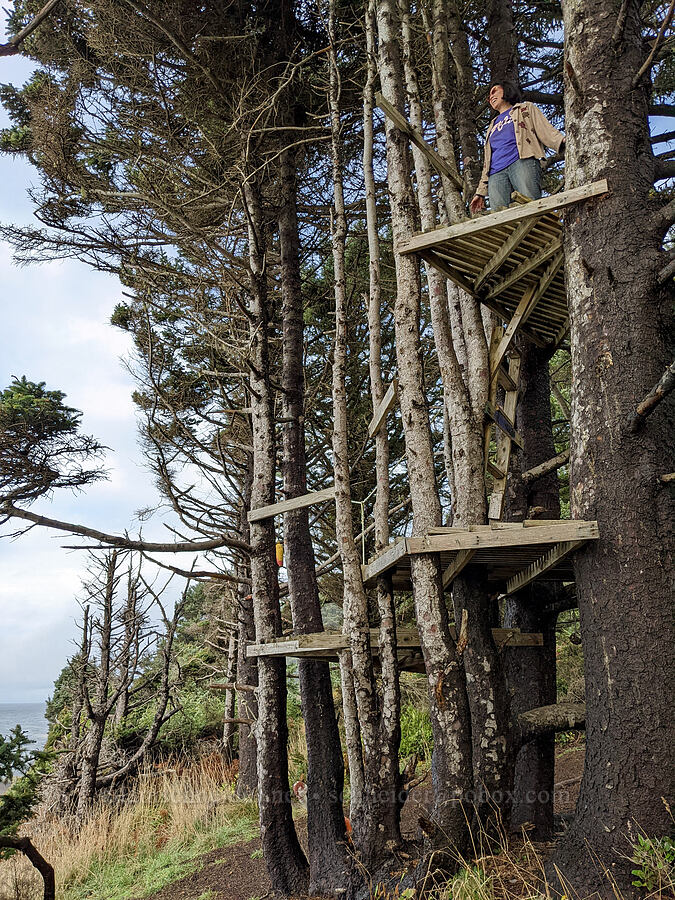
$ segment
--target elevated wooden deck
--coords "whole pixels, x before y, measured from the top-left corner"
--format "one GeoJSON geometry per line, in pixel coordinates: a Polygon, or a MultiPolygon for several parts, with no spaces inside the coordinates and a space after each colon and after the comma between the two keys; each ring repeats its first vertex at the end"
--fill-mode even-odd
{"type": "Polygon", "coordinates": [[[394,590],[411,590],[411,557],[417,554],[433,552],[440,554],[444,574],[443,578],[444,586],[449,587],[453,580],[465,567],[480,567],[486,569],[488,580],[504,593],[513,593],[539,577],[549,580],[571,581],[574,577],[570,554],[588,541],[598,539],[597,521],[558,520],[552,521],[531,520],[521,523],[507,523],[497,522],[490,525],[472,526],[468,529],[450,528],[431,529],[425,536],[396,539],[384,552],[370,560],[362,569],[364,584],[374,587],[378,574],[391,573],[394,590]]]}
{"type": "Polygon", "coordinates": [[[606,180],[597,182],[544,198],[413,236],[401,248],[402,254],[416,253],[481,302],[493,310],[507,323],[517,318],[517,326],[539,345],[558,344],[568,329],[568,315],[563,270],[562,225],[558,210],[580,201],[606,193],[609,189],[606,180]]]}
{"type": "MultiPolygon", "coordinates": [[[[349,646],[348,636],[341,633],[322,632],[314,634],[294,635],[263,644],[250,644],[247,648],[247,657],[277,657],[312,658],[338,662],[339,654],[349,646]]],[[[399,664],[402,670],[416,672],[424,672],[419,636],[416,629],[398,628],[397,636],[399,664]]],[[[544,645],[541,633],[525,633],[517,629],[496,629],[492,632],[497,647],[535,647],[544,645]]],[[[372,629],[370,633],[371,649],[376,660],[379,652],[379,629],[372,629]]],[[[456,640],[456,629],[450,628],[451,634],[456,640]]]]}

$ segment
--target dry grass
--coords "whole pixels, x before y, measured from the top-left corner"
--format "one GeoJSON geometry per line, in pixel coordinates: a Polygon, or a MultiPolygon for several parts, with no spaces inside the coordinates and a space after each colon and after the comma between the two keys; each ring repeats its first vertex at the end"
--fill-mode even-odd
{"type": "MultiPolygon", "coordinates": [[[[28,834],[42,854],[55,866],[58,898],[79,897],[78,887],[108,868],[131,861],[140,869],[139,861],[167,852],[175,862],[189,860],[213,847],[251,837],[257,826],[257,809],[253,801],[240,801],[235,798],[232,783],[223,783],[223,771],[211,765],[197,763],[191,767],[169,766],[162,770],[145,771],[135,781],[131,792],[118,804],[103,800],[96,803],[87,819],[81,824],[54,819],[40,813],[22,828],[22,833],[28,834]]],[[[28,900],[39,895],[40,878],[21,855],[0,862],[0,900],[28,900]]],[[[113,894],[93,893],[88,896],[108,897],[113,894]]]]}

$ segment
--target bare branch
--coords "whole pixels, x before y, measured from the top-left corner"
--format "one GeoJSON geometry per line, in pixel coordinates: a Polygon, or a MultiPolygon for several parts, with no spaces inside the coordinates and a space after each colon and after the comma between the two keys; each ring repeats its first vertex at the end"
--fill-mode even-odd
{"type": "Polygon", "coordinates": [[[2,515],[8,518],[20,518],[35,524],[92,538],[109,547],[158,553],[165,552],[182,552],[199,553],[226,547],[248,553],[251,549],[249,544],[239,538],[228,536],[213,540],[178,542],[151,542],[140,540],[135,540],[125,536],[112,535],[84,526],[53,519],[20,509],[8,503],[0,508],[2,515]]]}
{"type": "Polygon", "coordinates": [[[631,84],[632,90],[636,88],[645,74],[649,72],[653,64],[658,49],[663,40],[665,34],[669,27],[675,12],[675,0],[671,0],[670,5],[650,53],[647,59],[635,76],[631,84]]]}
{"type": "Polygon", "coordinates": [[[17,850],[23,853],[40,873],[43,879],[44,887],[43,900],[55,900],[55,884],[54,869],[44,858],[35,847],[28,837],[15,837],[4,835],[0,837],[0,848],[17,850]]]}
{"type": "Polygon", "coordinates": [[[666,370],[659,381],[638,405],[635,411],[628,419],[628,425],[630,432],[634,433],[638,432],[644,423],[645,419],[651,414],[658,405],[675,387],[675,359],[666,370]]]}
{"type": "Polygon", "coordinates": [[[30,22],[5,44],[0,44],[0,56],[6,56],[18,54],[20,51],[21,45],[36,29],[46,17],[50,14],[54,7],[58,4],[59,0],[49,0],[45,5],[30,22]]]}

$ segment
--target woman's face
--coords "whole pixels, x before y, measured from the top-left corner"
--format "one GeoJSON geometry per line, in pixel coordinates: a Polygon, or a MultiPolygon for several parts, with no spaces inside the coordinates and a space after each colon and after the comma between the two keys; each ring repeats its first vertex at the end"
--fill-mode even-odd
{"type": "Polygon", "coordinates": [[[493,109],[497,110],[504,100],[504,91],[502,85],[496,84],[491,89],[489,93],[489,104],[493,109]]]}

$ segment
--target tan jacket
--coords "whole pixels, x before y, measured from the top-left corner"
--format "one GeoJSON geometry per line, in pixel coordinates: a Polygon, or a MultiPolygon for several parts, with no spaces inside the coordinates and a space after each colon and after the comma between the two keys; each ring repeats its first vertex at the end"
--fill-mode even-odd
{"type": "MultiPolygon", "coordinates": [[[[520,158],[543,158],[545,154],[545,146],[558,151],[564,138],[563,134],[551,125],[539,108],[531,102],[516,103],[512,108],[512,113],[517,147],[520,158]]],[[[494,119],[489,126],[485,142],[483,171],[476,191],[477,195],[486,196],[488,192],[488,177],[491,160],[491,153],[490,136],[494,126],[494,119]]]]}

